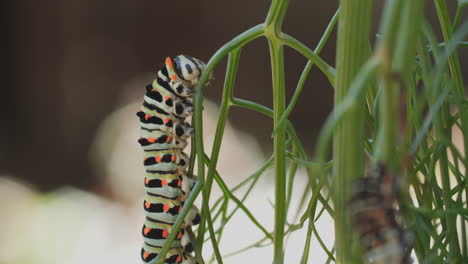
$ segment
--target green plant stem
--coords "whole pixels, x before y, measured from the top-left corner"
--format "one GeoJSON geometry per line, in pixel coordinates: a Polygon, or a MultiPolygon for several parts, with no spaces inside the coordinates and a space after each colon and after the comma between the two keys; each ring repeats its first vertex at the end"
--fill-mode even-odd
{"type": "MultiPolygon", "coordinates": [[[[285,148],[286,135],[285,126],[278,126],[278,131],[274,139],[274,148],[275,188],[275,211],[274,250],[274,264],[283,264],[283,249],[284,225],[286,222],[286,146],[285,148]]],[[[273,41],[269,41],[272,68],[273,88],[273,96],[274,100],[273,105],[273,121],[275,127],[278,123],[285,110],[284,56],[282,45],[273,41]]]]}
{"type": "MultiPolygon", "coordinates": [[[[207,64],[205,69],[195,89],[199,93],[203,93],[204,87],[211,75],[216,65],[228,54],[235,49],[243,46],[257,38],[261,37],[264,33],[265,27],[263,23],[251,28],[245,31],[233,39],[228,42],[219,49],[216,52],[211,58],[207,64]]],[[[193,118],[196,118],[195,114],[193,118]]],[[[200,152],[196,155],[201,154],[200,152]]]]}
{"type": "Polygon", "coordinates": [[[466,3],[464,4],[459,4],[457,8],[455,18],[452,27],[452,31],[455,31],[459,25],[462,16],[463,10],[466,5],[466,3]]]}
{"type": "MultiPolygon", "coordinates": [[[[463,75],[461,71],[461,67],[458,55],[456,48],[450,52],[449,60],[449,64],[451,76],[454,81],[455,86],[458,96],[464,98],[464,88],[463,75]]],[[[450,18],[448,14],[448,10],[445,1],[438,0],[434,0],[441,27],[445,42],[448,43],[454,37],[452,28],[450,24],[450,18]]],[[[464,162],[464,166],[468,169],[468,160],[467,156],[468,150],[468,107],[463,104],[457,104],[458,110],[460,114],[461,124],[461,128],[463,137],[465,157],[464,162]]],[[[457,40],[455,40],[454,46],[456,47],[457,40]]],[[[463,32],[463,26],[459,29],[463,32]]]]}
{"type": "MultiPolygon", "coordinates": [[[[265,36],[267,37],[269,45],[272,71],[273,98],[273,127],[276,127],[285,110],[285,90],[284,67],[284,48],[279,38],[283,21],[290,0],[273,0],[265,22],[265,36]]],[[[274,139],[274,157],[275,185],[275,213],[274,238],[274,255],[273,264],[284,264],[284,259],[283,250],[284,226],[286,222],[286,147],[286,132],[285,125],[278,126],[278,131],[274,139]]]]}
{"type": "Polygon", "coordinates": [[[392,75],[392,56],[394,52],[399,32],[399,19],[403,4],[401,0],[387,1],[385,6],[382,20],[380,26],[380,33],[382,37],[379,41],[377,50],[378,56],[382,56],[383,65],[379,80],[379,84],[381,92],[379,103],[379,110],[378,115],[380,121],[374,149],[374,157],[375,162],[386,164],[395,160],[392,157],[396,142],[396,129],[395,124],[397,124],[397,93],[398,91],[392,75]]]}
{"type": "MultiPolygon", "coordinates": [[[[265,236],[273,240],[273,238],[269,232],[259,223],[253,215],[243,204],[233,193],[229,191],[229,189],[222,179],[217,171],[214,171],[213,176],[218,185],[226,196],[230,199],[234,201],[236,204],[258,228],[265,234],[265,236]]],[[[210,161],[206,154],[205,153],[204,157],[205,163],[209,163],[210,161]]]]}
{"type": "MultiPolygon", "coordinates": [[[[232,101],[234,105],[256,111],[270,117],[273,117],[273,111],[265,106],[254,103],[253,102],[237,98],[233,98],[232,101]]],[[[304,160],[307,159],[307,156],[304,148],[303,148],[293,127],[289,120],[286,120],[285,124],[287,133],[295,143],[299,153],[299,157],[304,160]]],[[[317,179],[312,176],[316,175],[310,166],[306,166],[307,174],[309,178],[309,184],[313,190],[315,182],[317,179]]],[[[332,218],[334,217],[334,213],[324,197],[318,192],[318,198],[332,218]]],[[[325,151],[320,152],[316,151],[316,153],[323,153],[316,156],[321,157],[315,160],[320,161],[319,168],[327,167],[330,165],[325,162],[325,151]]],[[[353,94],[352,98],[358,98],[360,90],[356,89],[361,87],[356,86],[355,84],[356,88],[352,90],[356,90],[356,95],[353,94]]],[[[329,133],[326,135],[331,134],[331,130],[327,130],[329,133]]],[[[355,99],[350,99],[351,103],[355,99]]],[[[329,126],[330,128],[334,126],[329,126]]],[[[320,176],[320,174],[317,175],[320,176]]]]}
{"type": "Polygon", "coordinates": [[[289,5],[289,0],[273,0],[265,20],[265,34],[268,36],[274,36],[278,37],[278,35],[281,31],[282,24],[289,5]]]}
{"type": "Polygon", "coordinates": [[[365,94],[367,88],[375,77],[382,63],[381,57],[373,56],[362,66],[360,71],[350,86],[349,91],[346,98],[336,107],[334,109],[325,122],[318,137],[318,142],[315,149],[315,164],[324,164],[326,155],[328,155],[327,150],[334,131],[338,125],[345,117],[346,113],[354,108],[357,103],[361,100],[365,94]]]}
{"type": "MultiPolygon", "coordinates": [[[[304,68],[297,85],[292,98],[284,113],[279,122],[278,125],[281,125],[288,117],[294,108],[303,88],[308,75],[315,61],[309,60],[304,68]]],[[[317,46],[313,52],[318,55],[320,53],[331,34],[332,33],[338,19],[339,10],[337,10],[332,18],[329,23],[324,33],[317,46]]],[[[276,133],[277,127],[275,127],[272,133],[273,137],[276,133]]]]}
{"type": "Polygon", "coordinates": [[[334,86],[335,84],[335,69],[327,63],[313,51],[306,46],[302,43],[291,36],[283,33],[279,36],[284,45],[286,45],[294,49],[299,52],[317,65],[317,66],[325,75],[328,79],[331,85],[334,86]]]}
{"type": "MultiPolygon", "coordinates": [[[[225,56],[234,49],[239,48],[251,41],[263,35],[264,31],[264,24],[260,24],[253,27],[239,35],[227,43],[217,51],[206,65],[206,67],[195,89],[197,92],[194,97],[195,112],[193,118],[193,123],[196,133],[194,138],[196,150],[198,173],[198,179],[203,185],[205,181],[205,169],[202,158],[204,153],[203,144],[203,134],[202,130],[203,126],[202,116],[203,104],[203,91],[206,84],[212,73],[214,68],[222,59],[225,56]]],[[[202,214],[209,214],[209,194],[205,189],[202,192],[203,199],[202,210],[202,214]]],[[[201,221],[198,230],[197,243],[203,243],[203,235],[205,232],[205,221],[201,221]]],[[[197,255],[197,259],[201,259],[202,249],[197,249],[196,247],[195,251],[197,255]]],[[[217,249],[216,241],[212,240],[214,248],[217,249]]],[[[210,232],[214,231],[212,226],[209,226],[210,232]]]]}
{"type": "MultiPolygon", "coordinates": [[[[455,262],[460,261],[460,255],[461,257],[456,225],[456,215],[447,215],[446,219],[447,223],[447,239],[449,243],[450,255],[455,262]]],[[[436,8],[445,42],[447,42],[452,39],[453,31],[446,3],[445,1],[437,0],[433,0],[436,8]]],[[[454,208],[449,192],[450,186],[450,182],[447,163],[448,164],[447,150],[445,150],[441,157],[440,164],[442,183],[444,195],[444,202],[447,210],[454,208]]],[[[460,64],[457,52],[455,50],[449,58],[449,66],[452,79],[454,80],[455,88],[459,96],[464,96],[464,88],[460,64]]],[[[468,150],[468,117],[467,108],[459,104],[458,108],[461,118],[461,128],[464,141],[465,155],[464,164],[466,168],[468,165],[466,154],[468,150]]],[[[451,127],[445,127],[442,122],[446,121],[447,115],[451,115],[447,106],[445,106],[446,110],[440,113],[446,117],[441,116],[440,124],[438,124],[436,130],[438,133],[442,133],[442,136],[451,138],[451,127]]]]}
{"type": "MultiPolygon", "coordinates": [[[[228,115],[230,106],[231,106],[230,99],[232,96],[232,92],[240,56],[240,48],[236,48],[230,53],[228,63],[227,71],[223,93],[223,99],[221,103],[219,116],[212,148],[212,154],[210,162],[208,165],[208,172],[206,178],[206,182],[204,190],[207,193],[205,198],[209,200],[212,184],[214,178],[214,174],[218,159],[221,146],[222,138],[224,134],[224,130],[228,115]]],[[[219,264],[222,262],[221,256],[219,252],[215,250],[215,255],[219,264]]],[[[209,211],[209,203],[203,205],[202,211],[209,211]]],[[[204,237],[200,234],[200,240],[204,237]]],[[[222,232],[219,233],[219,237],[222,232]]],[[[211,229],[214,227],[210,227],[211,229]]],[[[216,249],[218,248],[214,247],[216,249]]]]}
{"type": "MultiPolygon", "coordinates": [[[[349,198],[351,181],[363,176],[364,158],[363,144],[364,136],[364,99],[359,99],[353,108],[348,111],[340,124],[335,129],[333,139],[333,183],[332,194],[334,206],[336,262],[340,264],[353,263],[358,259],[352,248],[352,234],[347,203],[349,198]]],[[[349,91],[350,85],[361,67],[367,59],[369,38],[372,1],[368,0],[356,1],[340,0],[340,16],[338,24],[337,57],[336,62],[337,68],[334,104],[336,108],[344,101],[349,91]]]]}
{"type": "MultiPolygon", "coordinates": [[[[434,0],[434,2],[438,16],[445,42],[449,42],[452,38],[453,34],[452,28],[450,22],[450,17],[448,11],[447,4],[446,6],[446,1],[440,0],[434,0]]],[[[451,75],[455,83],[456,90],[463,95],[464,88],[463,83],[463,77],[461,71],[460,63],[458,55],[455,50],[449,58],[449,64],[451,75]]]]}

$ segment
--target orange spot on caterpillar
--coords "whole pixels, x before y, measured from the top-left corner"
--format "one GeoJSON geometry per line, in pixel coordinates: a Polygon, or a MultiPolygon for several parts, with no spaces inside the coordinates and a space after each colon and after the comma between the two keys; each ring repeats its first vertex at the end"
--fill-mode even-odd
{"type": "Polygon", "coordinates": [[[165,180],[161,180],[161,184],[162,186],[166,186],[167,185],[167,181],[165,180]]]}
{"type": "Polygon", "coordinates": [[[144,161],[146,161],[148,158],[149,157],[144,157],[144,161]]]}
{"type": "Polygon", "coordinates": [[[165,204],[163,205],[163,209],[165,212],[169,211],[170,207],[169,209],[169,205],[165,204]]]}
{"type": "Polygon", "coordinates": [[[144,228],[144,234],[147,235],[151,230],[151,228],[144,228]]]}
{"type": "Polygon", "coordinates": [[[182,185],[182,181],[180,180],[179,179],[177,185],[180,187],[182,185]]]}
{"type": "Polygon", "coordinates": [[[160,162],[162,158],[160,156],[156,156],[155,159],[156,162],[160,162]]]}
{"type": "Polygon", "coordinates": [[[171,75],[170,78],[171,80],[175,81],[177,79],[176,75],[171,75]]]}
{"type": "Polygon", "coordinates": [[[164,123],[166,124],[170,122],[170,119],[166,117],[165,119],[164,117],[164,123]]]}
{"type": "Polygon", "coordinates": [[[172,139],[171,135],[170,137],[169,135],[166,140],[166,142],[170,142],[172,139]]]}
{"type": "Polygon", "coordinates": [[[173,163],[176,159],[176,155],[172,155],[171,160],[173,163]]]}
{"type": "Polygon", "coordinates": [[[153,143],[157,140],[154,138],[150,137],[146,139],[148,140],[147,141],[151,143],[153,143]]]}
{"type": "Polygon", "coordinates": [[[167,238],[169,234],[170,233],[166,230],[163,230],[162,232],[162,236],[163,238],[167,238]]]}
{"type": "Polygon", "coordinates": [[[144,118],[146,119],[144,120],[148,120],[151,116],[150,114],[146,114],[144,118]]]}
{"type": "Polygon", "coordinates": [[[169,57],[168,56],[165,60],[165,63],[166,65],[171,71],[174,70],[173,62],[171,58],[169,57]]]}
{"type": "Polygon", "coordinates": [[[179,262],[181,262],[182,258],[180,255],[178,256],[176,261],[179,262]]]}
{"type": "Polygon", "coordinates": [[[148,209],[150,207],[151,203],[146,201],[145,202],[145,207],[148,209]]]}
{"type": "Polygon", "coordinates": [[[179,232],[177,238],[177,239],[181,239],[182,237],[182,232],[179,232]]]}
{"type": "Polygon", "coordinates": [[[179,213],[182,211],[182,207],[180,206],[178,210],[178,214],[179,213]]]}
{"type": "Polygon", "coordinates": [[[154,88],[150,90],[153,92],[158,91],[154,88]]]}
{"type": "Polygon", "coordinates": [[[164,101],[166,101],[170,99],[170,97],[168,96],[164,96],[164,101]]]}
{"type": "Polygon", "coordinates": [[[145,179],[145,184],[148,184],[150,181],[150,179],[146,178],[145,179]]]}
{"type": "Polygon", "coordinates": [[[146,259],[149,255],[149,253],[145,251],[143,254],[143,258],[146,259]]]}

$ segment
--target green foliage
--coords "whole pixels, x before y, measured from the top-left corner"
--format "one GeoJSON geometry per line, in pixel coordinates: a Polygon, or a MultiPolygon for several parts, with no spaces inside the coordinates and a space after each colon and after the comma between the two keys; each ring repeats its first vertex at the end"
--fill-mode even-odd
{"type": "MultiPolygon", "coordinates": [[[[468,167],[466,152],[468,148],[468,111],[457,48],[468,46],[463,41],[468,32],[468,23],[460,23],[462,11],[467,2],[460,0],[456,15],[452,24],[444,0],[433,0],[444,40],[440,44],[424,16],[424,0],[387,0],[384,8],[376,46],[372,49],[370,44],[374,37],[370,35],[371,1],[340,1],[340,9],[332,19],[314,51],[282,31],[281,27],[289,4],[289,0],[273,0],[265,22],[251,28],[228,42],[213,55],[196,89],[194,125],[196,131],[193,155],[197,157],[198,177],[199,181],[186,204],[191,204],[195,196],[201,191],[203,220],[198,228],[195,246],[196,257],[200,263],[205,263],[201,256],[204,243],[210,243],[215,251],[211,262],[224,263],[218,244],[221,239],[225,225],[235,213],[241,210],[264,235],[257,243],[245,246],[241,251],[273,244],[274,263],[284,263],[285,236],[308,227],[301,263],[307,263],[311,240],[316,239],[329,257],[328,262],[345,263],[361,263],[358,241],[352,236],[346,204],[349,198],[351,181],[364,175],[364,161],[379,162],[401,172],[400,206],[406,226],[415,236],[414,251],[420,263],[468,263],[467,232],[466,228],[468,188],[464,168],[468,167]],[[226,121],[232,107],[241,107],[272,117],[274,145],[273,151],[256,172],[231,189],[226,185],[216,169],[226,121]],[[315,65],[335,88],[335,106],[321,130],[312,159],[308,156],[288,117],[297,102],[309,72],[315,65]],[[233,90],[242,49],[260,36],[267,39],[271,57],[273,109],[253,102],[234,97],[233,90]],[[204,86],[216,66],[225,56],[229,56],[220,111],[210,158],[204,153],[202,111],[204,86]],[[269,167],[273,167],[275,175],[275,230],[268,230],[243,203],[254,188],[259,179],[269,167]],[[284,77],[284,46],[290,47],[310,60],[305,66],[291,101],[286,105],[284,77]],[[299,166],[306,169],[309,183],[302,196],[302,209],[297,223],[287,223],[295,175],[299,166]],[[315,221],[325,212],[334,219],[336,231],[334,248],[330,249],[323,242],[315,227],[315,221]],[[336,71],[319,56],[336,24],[339,19],[336,71]],[[209,204],[211,189],[215,182],[225,195],[209,204]],[[463,147],[452,140],[452,129],[461,130],[463,147]],[[250,186],[242,196],[236,192],[241,186],[250,186]],[[328,160],[332,143],[332,160],[328,160]]],[[[183,216],[175,223],[180,226],[183,216]]]]}

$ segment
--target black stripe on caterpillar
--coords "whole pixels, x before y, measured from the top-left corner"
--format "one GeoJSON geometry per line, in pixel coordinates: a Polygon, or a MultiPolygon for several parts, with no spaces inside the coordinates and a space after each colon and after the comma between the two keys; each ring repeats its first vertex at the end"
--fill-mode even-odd
{"type": "MultiPolygon", "coordinates": [[[[152,84],[147,85],[143,104],[137,115],[140,121],[140,137],[139,142],[144,151],[145,181],[146,193],[143,204],[146,217],[142,230],[142,234],[144,242],[141,252],[141,257],[144,263],[148,263],[157,257],[165,243],[167,238],[171,231],[175,220],[184,206],[184,202],[194,185],[195,179],[188,176],[186,169],[190,158],[182,151],[187,145],[187,139],[193,136],[194,130],[185,119],[193,114],[193,106],[191,98],[194,93],[193,89],[205,67],[204,63],[196,59],[184,55],[180,55],[174,58],[167,58],[163,67],[158,73],[152,84]]],[[[165,259],[165,263],[172,263],[195,264],[196,260],[189,254],[194,250],[186,229],[199,223],[201,218],[197,209],[194,205],[190,209],[176,238],[172,243],[165,259]]]]}

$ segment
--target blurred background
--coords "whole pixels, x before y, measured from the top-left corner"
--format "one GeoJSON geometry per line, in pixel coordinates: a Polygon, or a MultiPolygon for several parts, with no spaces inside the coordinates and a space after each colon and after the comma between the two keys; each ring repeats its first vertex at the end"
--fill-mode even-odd
{"type": "MultiPolygon", "coordinates": [[[[2,44],[6,68],[0,99],[0,204],[2,219],[0,230],[0,263],[25,263],[34,260],[38,263],[125,263],[138,261],[142,215],[140,204],[143,192],[142,180],[141,151],[137,143],[139,125],[135,114],[142,100],[145,85],[151,82],[167,56],[186,54],[207,61],[218,48],[243,31],[263,21],[271,1],[161,1],[151,0],[129,1],[17,0],[2,2],[3,35],[2,44]]],[[[254,171],[271,150],[271,120],[265,117],[245,110],[233,109],[220,163],[221,170],[228,183],[234,184],[254,171]],[[242,163],[242,170],[232,160],[242,163]]],[[[300,99],[290,118],[310,153],[318,130],[332,107],[332,87],[317,69],[313,67],[300,99]]],[[[266,41],[260,38],[246,47],[242,53],[235,89],[235,96],[270,106],[272,101],[268,51],[266,41]]],[[[311,47],[315,47],[338,5],[338,1],[291,1],[283,30],[311,47]]],[[[216,121],[217,107],[221,97],[225,66],[222,62],[214,73],[215,78],[206,90],[205,117],[207,121],[206,136],[208,143],[216,121]]],[[[307,60],[294,51],[286,48],[286,85],[290,97],[307,60]]],[[[273,226],[269,192],[273,187],[269,178],[263,178],[264,192],[249,205],[266,209],[257,216],[273,226]]],[[[334,66],[335,37],[334,33],[320,56],[334,66]]],[[[322,229],[328,236],[328,246],[333,242],[332,224],[323,219],[322,229]]],[[[461,50],[462,69],[467,69],[467,51],[461,50]]],[[[382,1],[375,1],[375,17],[378,22],[382,1]]],[[[239,245],[223,248],[223,253],[239,249],[239,245]]],[[[431,6],[427,11],[428,17],[435,17],[431,6]]],[[[230,258],[226,263],[234,263],[243,259],[230,258]]],[[[262,259],[257,263],[270,263],[271,259],[262,259]]],[[[449,0],[453,12],[457,3],[449,0]]],[[[297,238],[300,246],[304,238],[297,238]]],[[[260,236],[254,228],[252,234],[260,236]]],[[[268,249],[264,255],[271,255],[268,249]]]]}

